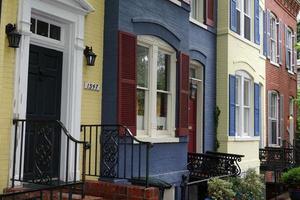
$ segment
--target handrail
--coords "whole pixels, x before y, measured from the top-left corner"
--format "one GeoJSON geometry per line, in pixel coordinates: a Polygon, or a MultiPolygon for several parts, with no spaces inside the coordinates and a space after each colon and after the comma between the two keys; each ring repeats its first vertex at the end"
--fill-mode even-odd
{"type": "Polygon", "coordinates": [[[152,148],[153,144],[153,143],[140,140],[135,136],[132,133],[128,127],[124,125],[118,124],[90,124],[88,125],[81,125],[81,131],[83,131],[83,128],[87,126],[92,126],[107,127],[121,127],[125,129],[129,134],[132,139],[134,139],[135,142],[136,140],[136,142],[148,145],[150,145],[152,148]]]}

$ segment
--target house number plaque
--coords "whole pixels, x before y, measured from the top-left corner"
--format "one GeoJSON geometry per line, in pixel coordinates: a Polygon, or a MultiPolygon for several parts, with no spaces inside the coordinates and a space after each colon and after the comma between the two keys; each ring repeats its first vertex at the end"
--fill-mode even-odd
{"type": "Polygon", "coordinates": [[[84,82],[84,89],[93,91],[97,91],[97,93],[100,89],[100,87],[98,83],[90,82],[84,82]]]}

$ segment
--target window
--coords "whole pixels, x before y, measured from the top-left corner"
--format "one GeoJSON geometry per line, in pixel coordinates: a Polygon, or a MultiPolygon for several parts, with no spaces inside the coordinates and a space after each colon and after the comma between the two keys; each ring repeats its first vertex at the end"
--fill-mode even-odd
{"type": "Polygon", "coordinates": [[[250,15],[251,11],[251,6],[250,6],[251,1],[249,0],[244,0],[244,37],[249,40],[251,40],[251,13],[250,15]]]}
{"type": "Polygon", "coordinates": [[[290,28],[287,28],[286,39],[287,39],[286,44],[286,49],[287,47],[286,51],[287,55],[286,56],[286,65],[289,71],[292,72],[294,71],[292,63],[293,46],[292,45],[292,32],[290,28]]]}
{"type": "Polygon", "coordinates": [[[235,88],[236,94],[236,98],[235,96],[236,102],[236,130],[237,134],[235,135],[244,136],[251,136],[253,131],[251,125],[253,121],[252,119],[251,121],[252,104],[251,100],[253,96],[253,92],[251,88],[253,88],[253,82],[251,78],[247,73],[242,71],[238,71],[236,74],[236,90],[235,88]]]}
{"type": "Polygon", "coordinates": [[[275,63],[277,63],[277,34],[278,30],[277,21],[276,17],[272,14],[271,13],[270,20],[270,60],[275,63]]]}
{"type": "Polygon", "coordinates": [[[237,33],[240,34],[241,34],[241,9],[242,5],[241,4],[241,0],[237,0],[236,2],[237,6],[236,5],[237,13],[236,11],[237,17],[236,15],[237,23],[237,33]]]}
{"type": "Polygon", "coordinates": [[[279,145],[280,141],[279,134],[279,111],[278,113],[279,104],[278,106],[279,101],[279,97],[277,92],[272,91],[270,92],[269,93],[269,100],[268,98],[269,110],[268,112],[269,120],[268,124],[269,128],[269,144],[272,145],[279,145]]]}
{"type": "Polygon", "coordinates": [[[56,40],[60,41],[61,39],[61,27],[57,26],[53,24],[51,24],[42,20],[37,19],[35,18],[31,18],[31,25],[30,29],[32,33],[42,36],[50,38],[56,40]]]}
{"type": "Polygon", "coordinates": [[[138,37],[137,56],[137,126],[138,134],[154,137],[169,136],[173,134],[175,125],[175,92],[176,87],[175,82],[176,74],[176,52],[168,45],[155,37],[145,36],[138,37]]]}
{"type": "Polygon", "coordinates": [[[192,0],[191,3],[191,17],[196,20],[202,23],[204,23],[205,19],[205,8],[204,10],[205,6],[205,0],[192,0]]]}

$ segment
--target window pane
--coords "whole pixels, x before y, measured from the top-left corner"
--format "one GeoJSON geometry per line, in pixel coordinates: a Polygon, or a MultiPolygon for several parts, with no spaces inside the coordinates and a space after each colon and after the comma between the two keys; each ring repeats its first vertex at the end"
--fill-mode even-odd
{"type": "Polygon", "coordinates": [[[246,80],[244,82],[244,106],[250,106],[250,97],[249,99],[250,95],[250,81],[246,80]]]}
{"type": "Polygon", "coordinates": [[[190,77],[192,78],[196,78],[196,69],[194,68],[190,68],[190,77]]]}
{"type": "Polygon", "coordinates": [[[157,130],[167,130],[167,116],[168,98],[168,94],[158,92],[157,95],[157,130]]]}
{"type": "Polygon", "coordinates": [[[245,15],[244,20],[244,37],[249,40],[252,38],[250,38],[251,36],[251,21],[249,17],[245,15]]]}
{"type": "Polygon", "coordinates": [[[272,136],[271,140],[272,144],[277,144],[277,121],[272,121],[271,124],[271,138],[272,136]]]}
{"type": "Polygon", "coordinates": [[[244,111],[244,134],[245,132],[248,136],[249,132],[249,124],[250,114],[250,110],[247,108],[245,108],[244,111]]]}
{"type": "Polygon", "coordinates": [[[245,14],[250,15],[250,7],[249,0],[244,0],[244,12],[245,14]]]}
{"type": "Polygon", "coordinates": [[[239,120],[241,120],[240,115],[240,107],[238,106],[236,106],[236,123],[235,121],[236,125],[236,132],[239,133],[240,133],[240,125],[241,121],[239,120]]]}
{"type": "Polygon", "coordinates": [[[236,93],[235,91],[236,97],[236,104],[240,105],[240,94],[241,82],[241,78],[238,76],[236,76],[236,93]]]}
{"type": "Polygon", "coordinates": [[[137,49],[137,84],[138,86],[148,88],[148,72],[149,66],[148,68],[149,62],[149,49],[145,47],[141,46],[138,46],[137,49]]]}
{"type": "Polygon", "coordinates": [[[204,4],[204,0],[192,0],[191,9],[191,14],[192,18],[196,19],[198,21],[203,23],[204,21],[204,8],[205,8],[204,4]]]}
{"type": "Polygon", "coordinates": [[[140,130],[144,130],[145,128],[145,118],[144,120],[145,116],[145,93],[147,93],[143,90],[139,90],[138,88],[137,93],[137,129],[140,130]]]}
{"type": "Polygon", "coordinates": [[[277,105],[278,103],[277,98],[277,94],[272,93],[274,94],[271,95],[271,104],[270,109],[271,109],[270,113],[271,111],[271,116],[273,119],[277,119],[277,113],[278,105],[277,105]]]}
{"type": "Polygon", "coordinates": [[[168,76],[170,65],[170,56],[166,54],[161,52],[162,51],[158,51],[158,55],[157,72],[157,89],[159,90],[168,91],[169,89],[169,74],[168,76]]]}
{"type": "Polygon", "coordinates": [[[57,40],[60,40],[61,34],[61,28],[57,26],[51,24],[50,27],[50,38],[57,40]]]}
{"type": "Polygon", "coordinates": [[[240,34],[240,33],[241,25],[240,27],[241,23],[241,15],[240,17],[241,13],[238,9],[236,13],[237,13],[237,33],[240,34]]]}
{"type": "Polygon", "coordinates": [[[43,36],[48,37],[48,28],[49,28],[48,26],[49,24],[45,22],[38,20],[37,21],[37,34],[43,36]]]}
{"type": "Polygon", "coordinates": [[[36,23],[36,19],[32,18],[31,19],[31,24],[30,31],[33,33],[35,33],[36,23]]]}

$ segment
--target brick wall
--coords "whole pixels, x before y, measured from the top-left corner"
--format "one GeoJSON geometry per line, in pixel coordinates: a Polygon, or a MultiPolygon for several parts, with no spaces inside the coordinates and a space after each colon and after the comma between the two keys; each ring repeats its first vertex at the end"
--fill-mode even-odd
{"type": "Polygon", "coordinates": [[[147,188],[141,186],[137,186],[126,184],[116,184],[107,182],[95,181],[87,181],[85,184],[85,189],[86,195],[97,196],[104,197],[104,199],[115,200],[158,200],[159,198],[159,192],[158,188],[151,187],[147,188]]]}
{"type": "MultiPolygon", "coordinates": [[[[284,139],[289,140],[289,134],[288,136],[287,126],[288,126],[287,122],[289,115],[289,97],[296,97],[297,79],[296,74],[292,74],[287,71],[285,63],[286,63],[285,54],[285,38],[283,33],[282,38],[283,42],[282,49],[283,57],[282,55],[283,65],[279,66],[272,65],[268,59],[266,62],[266,121],[267,123],[268,119],[268,91],[273,90],[277,91],[279,94],[284,96],[283,117],[284,125],[283,123],[284,136],[281,137],[284,139]]],[[[287,10],[275,1],[266,1],[266,8],[275,14],[277,18],[281,19],[283,23],[287,25],[296,31],[296,25],[297,27],[296,19],[297,18],[287,12],[287,10]]],[[[266,142],[268,145],[268,123],[266,125],[267,127],[266,138],[266,142]]],[[[296,116],[296,110],[294,107],[294,116],[296,116]]],[[[296,122],[294,126],[295,127],[296,122]]]]}

